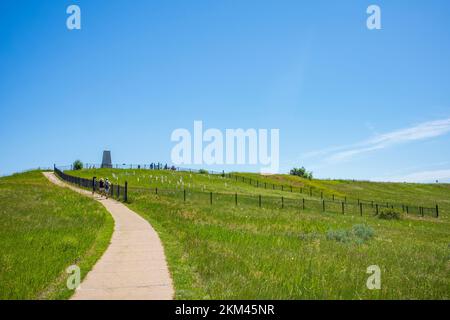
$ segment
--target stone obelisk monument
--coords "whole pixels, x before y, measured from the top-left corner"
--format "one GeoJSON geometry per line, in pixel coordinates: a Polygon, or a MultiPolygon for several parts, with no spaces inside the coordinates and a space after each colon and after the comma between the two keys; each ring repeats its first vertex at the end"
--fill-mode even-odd
{"type": "Polygon", "coordinates": [[[110,151],[103,151],[103,154],[101,168],[112,168],[111,153],[110,151]]]}

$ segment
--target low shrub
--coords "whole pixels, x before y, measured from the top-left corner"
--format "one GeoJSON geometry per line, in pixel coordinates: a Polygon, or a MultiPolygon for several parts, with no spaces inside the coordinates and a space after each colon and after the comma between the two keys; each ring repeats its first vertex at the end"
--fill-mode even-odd
{"type": "Polygon", "coordinates": [[[399,212],[393,209],[384,209],[376,216],[380,219],[389,220],[400,220],[402,216],[403,215],[399,212]]]}
{"type": "Polygon", "coordinates": [[[373,237],[375,233],[373,229],[369,226],[364,224],[357,224],[352,227],[353,234],[358,238],[364,241],[366,241],[373,237]]]}
{"type": "Polygon", "coordinates": [[[375,234],[374,230],[370,226],[363,224],[359,224],[353,226],[351,230],[329,230],[326,236],[327,240],[338,241],[336,242],[347,243],[354,242],[360,244],[365,242],[372,238],[375,234]]]}
{"type": "Polygon", "coordinates": [[[204,169],[201,169],[197,172],[200,174],[208,174],[209,172],[208,171],[204,169]]]}

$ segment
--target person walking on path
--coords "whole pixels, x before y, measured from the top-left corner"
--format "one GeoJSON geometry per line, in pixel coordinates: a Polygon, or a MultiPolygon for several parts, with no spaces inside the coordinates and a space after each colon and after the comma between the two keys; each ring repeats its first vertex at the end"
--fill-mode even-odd
{"type": "Polygon", "coordinates": [[[105,182],[103,178],[100,178],[99,183],[99,192],[101,196],[103,196],[105,192],[105,182]]]}
{"type": "Polygon", "coordinates": [[[108,200],[108,197],[110,192],[110,188],[111,184],[108,178],[106,178],[105,183],[105,195],[108,200]]]}

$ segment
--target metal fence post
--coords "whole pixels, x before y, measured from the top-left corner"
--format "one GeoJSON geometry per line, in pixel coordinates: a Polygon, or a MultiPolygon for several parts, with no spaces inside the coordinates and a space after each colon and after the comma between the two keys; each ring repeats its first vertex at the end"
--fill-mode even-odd
{"type": "Polygon", "coordinates": [[[262,205],[262,204],[261,201],[262,203],[261,195],[259,195],[259,207],[263,206],[262,205]]]}
{"type": "Polygon", "coordinates": [[[284,198],[282,195],[281,199],[282,203],[282,208],[284,208],[284,198]]]}
{"type": "Polygon", "coordinates": [[[210,192],[210,204],[212,205],[213,200],[212,197],[212,192],[210,192]]]}
{"type": "Polygon", "coordinates": [[[127,202],[128,200],[128,183],[129,182],[125,181],[125,185],[124,196],[124,201],[127,202]]]}
{"type": "Polygon", "coordinates": [[[322,200],[322,207],[324,213],[325,211],[325,200],[322,200]]]}
{"type": "Polygon", "coordinates": [[[235,193],[235,203],[236,207],[238,204],[238,200],[237,193],[235,193]]]}
{"type": "Polygon", "coordinates": [[[342,212],[343,216],[345,213],[345,206],[344,202],[341,202],[342,212]]]}
{"type": "Polygon", "coordinates": [[[92,180],[92,194],[96,193],[95,192],[96,178],[97,177],[93,177],[92,180]]]}
{"type": "Polygon", "coordinates": [[[184,188],[183,192],[184,202],[186,202],[186,191],[184,188]]]}
{"type": "Polygon", "coordinates": [[[437,204],[436,205],[436,217],[439,217],[439,208],[437,204]]]}
{"type": "Polygon", "coordinates": [[[362,203],[359,203],[360,209],[360,215],[363,216],[363,208],[362,203]]]}

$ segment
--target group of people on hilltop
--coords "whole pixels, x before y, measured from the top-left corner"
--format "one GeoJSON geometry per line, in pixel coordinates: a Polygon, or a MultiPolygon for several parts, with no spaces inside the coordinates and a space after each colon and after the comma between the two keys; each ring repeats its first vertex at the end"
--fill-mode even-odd
{"type": "Polygon", "coordinates": [[[110,195],[111,184],[108,178],[105,179],[101,178],[100,178],[98,183],[99,191],[100,195],[105,196],[108,200],[109,193],[110,195]]]}
{"type": "Polygon", "coordinates": [[[170,168],[167,163],[163,166],[163,164],[161,163],[151,163],[149,166],[150,169],[153,170],[176,170],[176,167],[172,165],[170,168]]]}

